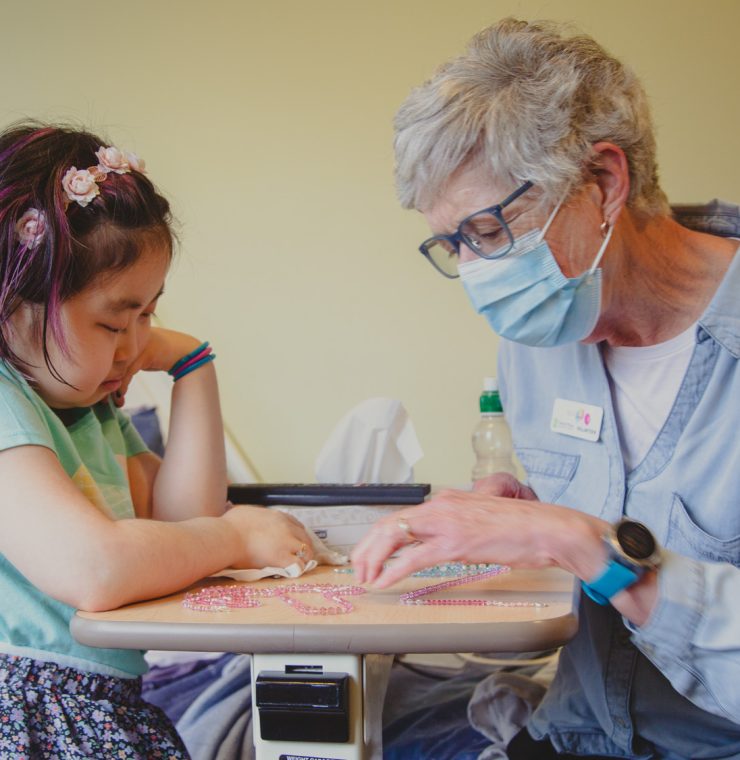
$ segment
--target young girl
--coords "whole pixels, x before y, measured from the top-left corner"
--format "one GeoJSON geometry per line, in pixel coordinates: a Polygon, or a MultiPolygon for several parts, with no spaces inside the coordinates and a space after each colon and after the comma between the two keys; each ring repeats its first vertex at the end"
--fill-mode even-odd
{"type": "Polygon", "coordinates": [[[145,175],[143,162],[88,133],[71,129],[33,124],[12,127],[0,136],[0,483],[3,495],[0,507],[0,758],[180,758],[188,755],[165,715],[140,698],[140,675],[147,669],[141,652],[90,648],[74,642],[67,627],[75,608],[94,611],[167,594],[223,568],[289,564],[310,559],[310,540],[301,525],[280,513],[256,507],[225,508],[226,486],[223,434],[212,353],[207,345],[186,334],[154,328],[150,324],[172,258],[173,242],[168,204],[145,175]],[[132,376],[140,370],[169,371],[173,378],[171,421],[166,455],[162,460],[150,453],[118,406],[132,376]]]}

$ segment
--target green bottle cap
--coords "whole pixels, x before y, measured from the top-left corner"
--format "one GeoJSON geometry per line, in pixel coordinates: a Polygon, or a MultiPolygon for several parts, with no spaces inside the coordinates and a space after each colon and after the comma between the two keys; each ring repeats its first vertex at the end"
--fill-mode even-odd
{"type": "Polygon", "coordinates": [[[499,393],[498,391],[483,391],[480,396],[479,403],[480,413],[502,413],[503,411],[499,393]]]}
{"type": "Polygon", "coordinates": [[[498,389],[496,379],[491,377],[486,377],[484,380],[484,389],[480,396],[479,403],[480,412],[487,414],[495,413],[499,414],[503,413],[502,406],[498,389]]]}

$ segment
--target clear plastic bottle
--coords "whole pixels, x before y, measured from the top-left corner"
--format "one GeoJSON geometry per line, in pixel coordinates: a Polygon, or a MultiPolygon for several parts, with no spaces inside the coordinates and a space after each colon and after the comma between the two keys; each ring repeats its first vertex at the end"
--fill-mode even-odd
{"type": "Polygon", "coordinates": [[[473,432],[472,443],[476,458],[472,473],[473,481],[477,480],[497,472],[506,472],[516,476],[516,468],[513,459],[513,445],[510,431],[504,417],[496,379],[487,376],[484,380],[484,389],[480,396],[480,409],[481,417],[473,432]]]}

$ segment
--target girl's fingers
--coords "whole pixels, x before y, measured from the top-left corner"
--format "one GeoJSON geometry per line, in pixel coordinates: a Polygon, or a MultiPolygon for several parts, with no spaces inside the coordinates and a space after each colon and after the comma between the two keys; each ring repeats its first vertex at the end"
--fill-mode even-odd
{"type": "Polygon", "coordinates": [[[293,552],[298,559],[304,564],[313,558],[313,552],[312,548],[309,543],[301,542],[299,546],[293,552]]]}

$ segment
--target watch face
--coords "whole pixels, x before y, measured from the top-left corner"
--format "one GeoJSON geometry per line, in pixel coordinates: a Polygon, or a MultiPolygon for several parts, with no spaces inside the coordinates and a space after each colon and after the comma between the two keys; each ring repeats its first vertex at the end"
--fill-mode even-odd
{"type": "Polygon", "coordinates": [[[625,520],[616,527],[616,536],[620,546],[627,556],[636,560],[644,560],[649,558],[655,551],[656,547],[656,543],[650,531],[641,523],[630,520],[625,520]]]}

